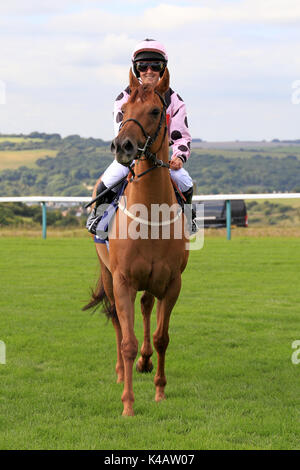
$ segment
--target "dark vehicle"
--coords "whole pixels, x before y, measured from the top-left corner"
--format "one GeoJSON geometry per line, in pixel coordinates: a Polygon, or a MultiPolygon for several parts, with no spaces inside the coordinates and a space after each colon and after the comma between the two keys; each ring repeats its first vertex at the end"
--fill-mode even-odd
{"type": "MultiPolygon", "coordinates": [[[[226,227],[226,201],[220,200],[210,200],[206,201],[200,201],[194,204],[194,208],[198,204],[204,204],[204,228],[219,228],[226,227]]],[[[248,218],[246,206],[244,200],[231,200],[231,224],[241,227],[248,227],[248,218]]]]}

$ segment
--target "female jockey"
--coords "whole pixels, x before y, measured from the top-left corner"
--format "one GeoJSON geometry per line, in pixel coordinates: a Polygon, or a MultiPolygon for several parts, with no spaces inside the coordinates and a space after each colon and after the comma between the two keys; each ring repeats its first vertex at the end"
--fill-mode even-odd
{"type": "MultiPolygon", "coordinates": [[[[167,119],[169,140],[172,147],[172,155],[170,163],[170,175],[184,196],[187,204],[192,204],[193,184],[191,177],[183,167],[190,155],[191,138],[188,128],[186,109],[185,105],[181,97],[170,88],[165,95],[165,99],[167,106],[167,119]]],[[[155,40],[149,39],[145,39],[137,45],[133,52],[132,57],[133,71],[142,84],[156,86],[162,76],[167,65],[168,59],[167,53],[165,48],[162,44],[155,40]]],[[[101,180],[97,188],[97,195],[110,187],[129,172],[129,168],[114,160],[102,175],[101,180]]],[[[114,127],[115,135],[118,135],[120,126],[123,119],[122,107],[128,100],[130,96],[130,89],[128,86],[124,91],[120,93],[116,99],[114,106],[114,127]]],[[[88,230],[92,233],[96,234],[96,225],[97,214],[96,207],[88,220],[87,225],[88,230]]],[[[111,189],[103,198],[97,201],[97,206],[103,203],[110,203],[117,194],[111,189]]]]}

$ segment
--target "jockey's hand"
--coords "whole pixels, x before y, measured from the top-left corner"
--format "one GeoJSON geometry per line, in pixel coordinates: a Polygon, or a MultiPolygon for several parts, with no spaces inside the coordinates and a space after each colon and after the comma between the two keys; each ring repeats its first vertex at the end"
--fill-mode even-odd
{"type": "Polygon", "coordinates": [[[170,168],[173,170],[178,170],[182,168],[183,167],[183,163],[181,159],[178,157],[173,157],[170,162],[170,168]]]}

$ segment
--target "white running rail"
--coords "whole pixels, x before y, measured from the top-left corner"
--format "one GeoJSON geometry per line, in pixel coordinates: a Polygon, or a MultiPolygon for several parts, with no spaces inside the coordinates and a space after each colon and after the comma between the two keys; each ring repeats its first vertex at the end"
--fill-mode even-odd
{"type": "MultiPolygon", "coordinates": [[[[248,200],[256,200],[260,199],[264,200],[273,199],[300,199],[300,193],[267,193],[255,194],[249,193],[251,194],[225,194],[203,195],[198,195],[193,197],[193,202],[212,200],[226,200],[226,215],[227,235],[227,239],[231,240],[231,206],[230,201],[239,199],[248,200]]],[[[9,202],[23,202],[40,203],[42,206],[42,234],[43,238],[46,238],[47,223],[46,222],[46,204],[50,202],[81,203],[85,203],[90,202],[91,198],[87,197],[40,196],[26,196],[22,197],[0,197],[0,203],[9,202]]]]}

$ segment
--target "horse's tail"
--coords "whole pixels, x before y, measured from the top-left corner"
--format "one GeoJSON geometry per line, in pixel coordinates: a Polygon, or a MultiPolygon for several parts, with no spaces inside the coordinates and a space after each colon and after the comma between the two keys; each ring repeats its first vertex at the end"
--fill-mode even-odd
{"type": "Polygon", "coordinates": [[[116,313],[115,304],[111,305],[111,304],[106,294],[103,283],[102,274],[100,276],[97,282],[95,290],[91,289],[91,298],[88,304],[87,304],[81,309],[84,311],[94,307],[94,311],[102,305],[102,310],[106,315],[108,319],[110,319],[117,314],[116,313]]]}

